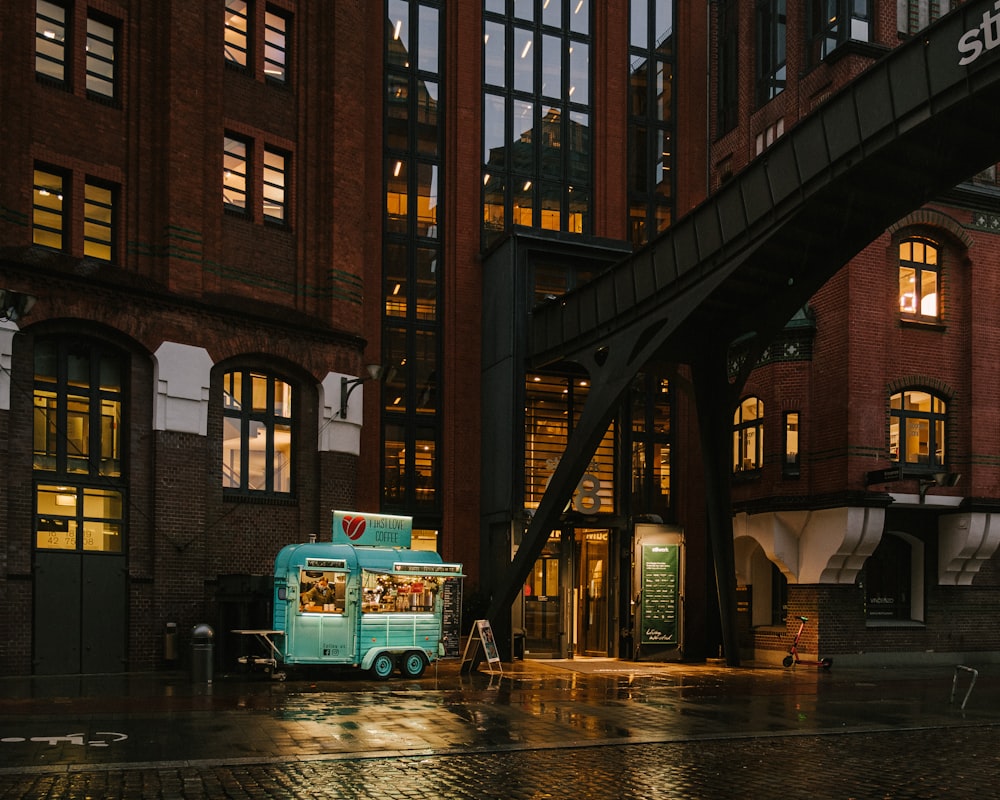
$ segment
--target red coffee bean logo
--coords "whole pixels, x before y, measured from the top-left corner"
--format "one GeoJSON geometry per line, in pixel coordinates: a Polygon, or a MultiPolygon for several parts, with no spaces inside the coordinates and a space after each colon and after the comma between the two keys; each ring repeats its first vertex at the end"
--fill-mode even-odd
{"type": "Polygon", "coordinates": [[[364,533],[366,526],[366,521],[364,517],[359,517],[345,516],[342,521],[342,527],[346,536],[353,541],[359,539],[364,533]]]}

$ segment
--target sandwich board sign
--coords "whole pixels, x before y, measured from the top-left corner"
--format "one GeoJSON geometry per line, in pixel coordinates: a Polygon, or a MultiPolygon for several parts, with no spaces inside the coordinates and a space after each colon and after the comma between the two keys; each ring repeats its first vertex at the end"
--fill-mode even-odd
{"type": "Polygon", "coordinates": [[[471,667],[481,646],[484,658],[488,665],[487,669],[492,673],[495,665],[498,672],[502,673],[501,661],[489,619],[480,619],[475,621],[473,628],[469,636],[462,659],[461,671],[466,673],[471,667]]]}

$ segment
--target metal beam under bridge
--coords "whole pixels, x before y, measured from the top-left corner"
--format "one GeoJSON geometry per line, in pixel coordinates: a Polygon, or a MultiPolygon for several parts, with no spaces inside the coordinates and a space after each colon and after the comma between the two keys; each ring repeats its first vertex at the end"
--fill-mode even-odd
{"type": "Polygon", "coordinates": [[[718,591],[726,663],[738,666],[734,561],[727,452],[732,412],[746,376],[756,358],[795,313],[840,268],[898,219],[1000,159],[1000,46],[989,50],[1000,37],[992,0],[964,4],[909,41],[892,50],[799,123],[709,198],[650,244],[579,289],[533,310],[529,364],[533,369],[562,361],[576,362],[588,370],[593,383],[580,418],[509,568],[494,588],[488,617],[504,630],[504,620],[593,455],[623,393],[642,369],[653,360],[691,364],[697,394],[709,508],[708,528],[718,591]],[[726,375],[729,346],[742,336],[751,343],[742,375],[733,386],[726,375]]]}

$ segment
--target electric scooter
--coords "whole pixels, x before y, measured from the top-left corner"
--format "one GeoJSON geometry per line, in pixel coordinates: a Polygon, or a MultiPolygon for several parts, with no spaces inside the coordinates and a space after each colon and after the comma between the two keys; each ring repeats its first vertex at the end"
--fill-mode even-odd
{"type": "Polygon", "coordinates": [[[802,633],[808,618],[804,616],[799,616],[800,624],[798,630],[790,647],[788,655],[783,658],[783,667],[789,667],[800,664],[819,667],[824,669],[828,669],[832,666],[833,660],[829,657],[816,660],[802,660],[799,658],[798,645],[802,633]]]}

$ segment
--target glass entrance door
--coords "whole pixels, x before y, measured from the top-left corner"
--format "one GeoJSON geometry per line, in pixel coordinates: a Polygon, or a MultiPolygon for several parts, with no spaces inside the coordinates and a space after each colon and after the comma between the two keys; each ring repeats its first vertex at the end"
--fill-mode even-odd
{"type": "Polygon", "coordinates": [[[608,592],[609,580],[608,569],[609,535],[607,530],[577,530],[576,541],[579,549],[576,627],[576,653],[586,656],[608,656],[610,644],[608,633],[608,592]]]}
{"type": "Polygon", "coordinates": [[[558,656],[560,649],[560,610],[561,606],[560,577],[560,535],[557,531],[550,537],[541,556],[537,559],[524,587],[524,607],[525,649],[534,656],[558,656]]]}

